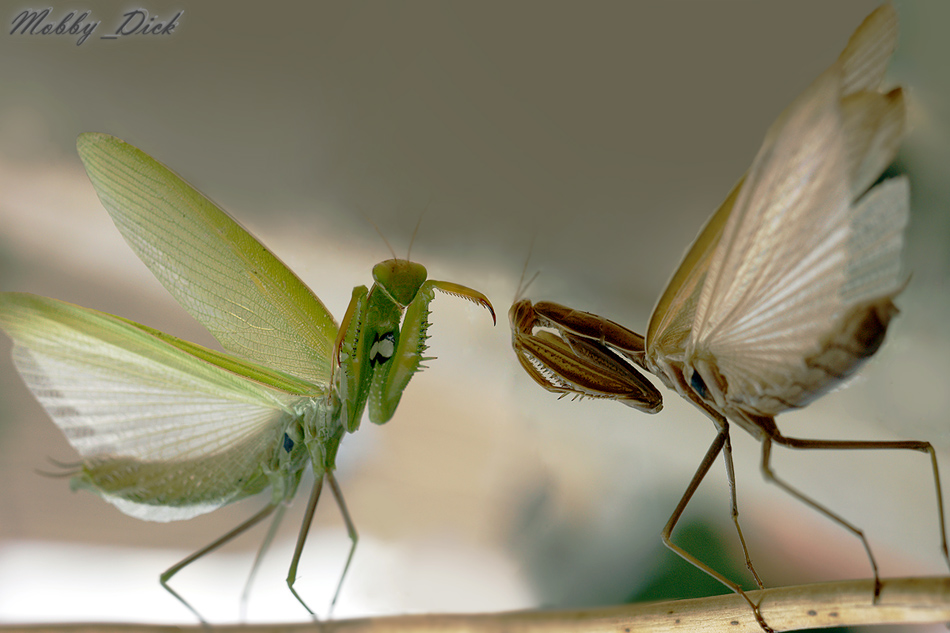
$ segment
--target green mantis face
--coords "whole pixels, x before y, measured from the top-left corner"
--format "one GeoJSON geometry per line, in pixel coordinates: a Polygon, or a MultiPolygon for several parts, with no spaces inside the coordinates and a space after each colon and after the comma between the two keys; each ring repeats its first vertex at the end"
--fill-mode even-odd
{"type": "Polygon", "coordinates": [[[405,307],[413,300],[427,277],[427,271],[423,265],[406,260],[390,259],[375,265],[372,272],[375,283],[388,294],[391,299],[400,306],[405,307]]]}
{"type": "Polygon", "coordinates": [[[272,514],[276,516],[262,554],[309,463],[317,479],[287,580],[291,590],[309,524],[325,477],[341,509],[355,548],[356,534],[332,471],[342,435],[357,429],[367,402],[374,423],[389,421],[411,376],[421,369],[430,305],[435,289],[466,298],[493,311],[489,300],[478,291],[447,282],[428,280],[424,266],[403,260],[390,260],[375,266],[373,288],[356,287],[340,328],[318,298],[283,263],[220,208],[163,165],[135,147],[105,134],[81,134],[78,151],[99,197],[129,245],[179,303],[214,335],[228,353],[208,349],[122,318],[48,298],[19,293],[0,293],[0,326],[14,341],[13,360],[22,378],[84,460],[72,479],[74,487],[89,489],[131,516],[160,521],[187,519],[269,488],[268,507],[218,540],[163,573],[161,583],[198,616],[198,612],[169,587],[168,580],[183,567],[272,514]]]}

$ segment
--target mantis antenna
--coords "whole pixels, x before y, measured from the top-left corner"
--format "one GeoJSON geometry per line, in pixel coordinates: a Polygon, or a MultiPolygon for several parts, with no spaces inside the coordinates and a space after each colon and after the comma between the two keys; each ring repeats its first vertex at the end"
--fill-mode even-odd
{"type": "Polygon", "coordinates": [[[537,234],[536,232],[533,236],[529,245],[529,250],[525,260],[513,301],[513,304],[518,303],[523,297],[532,283],[540,274],[540,270],[536,271],[525,284],[524,281],[528,265],[533,251],[533,247],[536,241],[537,234]]]}

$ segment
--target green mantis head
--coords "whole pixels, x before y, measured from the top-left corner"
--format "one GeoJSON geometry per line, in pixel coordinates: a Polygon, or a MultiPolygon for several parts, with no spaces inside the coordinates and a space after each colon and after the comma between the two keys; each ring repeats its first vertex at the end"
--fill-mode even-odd
{"type": "Polygon", "coordinates": [[[405,307],[414,299],[420,288],[427,278],[427,271],[423,265],[406,260],[398,259],[390,259],[375,265],[372,272],[374,280],[399,306],[405,307]]]}

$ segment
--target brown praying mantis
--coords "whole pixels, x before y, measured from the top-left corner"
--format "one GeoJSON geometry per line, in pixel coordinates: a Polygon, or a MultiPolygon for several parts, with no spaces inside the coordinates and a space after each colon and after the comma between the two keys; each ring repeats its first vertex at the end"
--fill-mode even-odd
{"type": "Polygon", "coordinates": [[[895,156],[905,130],[905,107],[900,87],[884,92],[879,87],[897,40],[897,17],[892,5],[882,5],[861,23],[837,61],[802,93],[774,122],[751,166],[699,234],[654,308],[645,338],[608,319],[553,303],[516,299],[509,312],[513,350],[531,378],[547,390],[564,395],[612,399],[650,414],[662,409],[662,394],[639,372],[645,369],[711,418],[718,432],[662,533],[663,542],[677,554],[747,599],[762,629],[771,631],[757,606],[738,585],[672,542],[674,527],[716,458],[723,452],[731,496],[732,514],[749,570],[760,588],[764,586],[753,566],[739,525],[729,423],[738,425],[762,443],[761,468],[766,479],[853,533],[864,546],[875,578],[875,600],[880,590],[879,568],[865,536],[858,527],[777,477],[771,466],[772,444],[803,450],[874,449],[912,450],[927,453],[932,464],[944,559],[950,564],[936,452],[929,442],[912,440],[876,441],[803,439],[782,435],[774,419],[780,412],[800,408],[841,384],[879,349],[896,308],[892,301],[907,284],[899,269],[904,230],[909,214],[909,184],[904,176],[875,183],[895,156]]]}

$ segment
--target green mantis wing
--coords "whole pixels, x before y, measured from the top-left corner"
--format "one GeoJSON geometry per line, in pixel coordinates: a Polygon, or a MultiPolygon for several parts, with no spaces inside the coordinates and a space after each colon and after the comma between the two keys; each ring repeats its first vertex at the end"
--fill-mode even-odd
{"type": "Polygon", "coordinates": [[[277,369],[318,385],[327,386],[330,376],[330,361],[338,327],[328,310],[291,270],[219,207],[162,164],[135,147],[108,135],[88,132],[79,136],[77,146],[81,159],[102,202],[130,247],[183,307],[212,333],[225,349],[266,366],[277,369]]]}
{"type": "Polygon", "coordinates": [[[48,298],[18,293],[0,293],[0,326],[14,339],[14,361],[23,379],[84,461],[73,485],[92,489],[126,513],[142,519],[166,521],[190,518],[274,485],[279,495],[292,494],[304,463],[280,470],[285,434],[308,407],[321,407],[323,390],[284,374],[162,334],[119,317],[48,298]]]}

